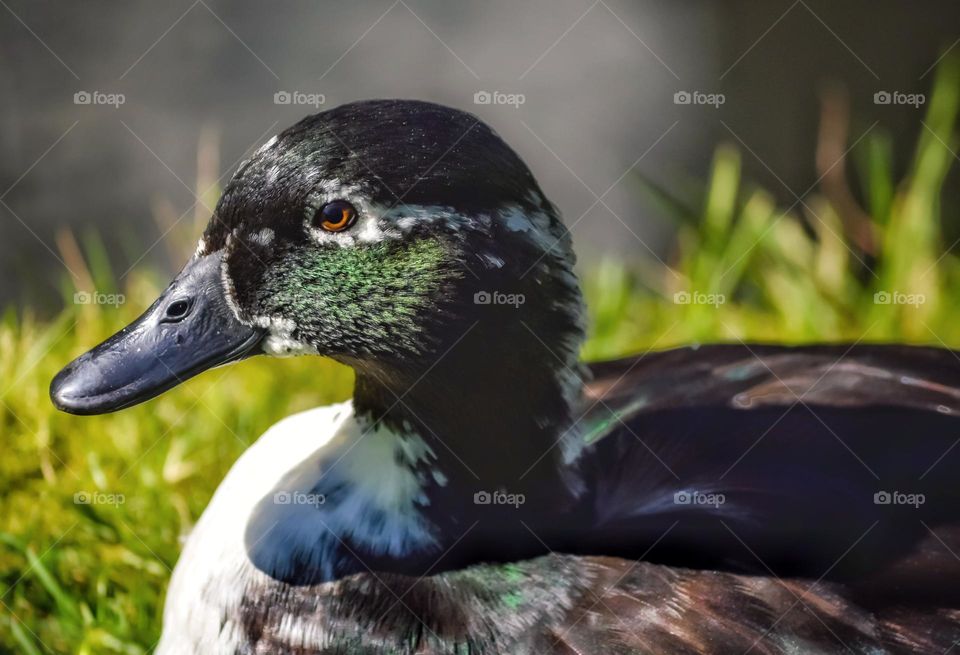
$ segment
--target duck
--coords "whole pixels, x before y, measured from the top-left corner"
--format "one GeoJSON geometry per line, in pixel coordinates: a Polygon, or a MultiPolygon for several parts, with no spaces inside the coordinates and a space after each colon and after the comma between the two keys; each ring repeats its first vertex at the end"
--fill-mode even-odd
{"type": "Polygon", "coordinates": [[[62,411],[80,415],[110,413],[150,399],[206,370],[255,356],[319,355],[348,365],[356,372],[352,400],[291,415],[268,430],[233,465],[187,539],[167,590],[158,653],[471,653],[944,653],[960,640],[959,484],[960,357],[946,348],[858,343],[793,346],[737,343],[689,346],[587,365],[579,360],[587,326],[570,233],[522,159],[485,122],[462,110],[413,100],[365,100],[313,114],[268,141],[243,163],[226,186],[194,254],[156,301],[133,323],[64,367],[51,382],[51,401],[62,411]]]}

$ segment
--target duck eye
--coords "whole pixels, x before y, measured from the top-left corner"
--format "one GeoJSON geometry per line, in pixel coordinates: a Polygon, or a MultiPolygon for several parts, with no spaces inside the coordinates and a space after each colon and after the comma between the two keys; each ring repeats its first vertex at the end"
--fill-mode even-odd
{"type": "Polygon", "coordinates": [[[338,232],[346,229],[354,224],[357,216],[357,212],[351,203],[343,200],[335,200],[325,204],[317,213],[315,221],[319,222],[321,228],[329,232],[338,232]]]}

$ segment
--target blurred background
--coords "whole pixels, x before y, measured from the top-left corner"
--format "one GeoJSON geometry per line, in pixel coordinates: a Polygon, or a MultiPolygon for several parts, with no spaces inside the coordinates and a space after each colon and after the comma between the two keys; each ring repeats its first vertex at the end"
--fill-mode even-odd
{"type": "Polygon", "coordinates": [[[0,444],[0,653],[150,653],[159,638],[163,595],[182,542],[233,461],[270,425],[294,412],[350,397],[353,372],[322,358],[254,359],[206,373],[143,405],[105,416],[78,417],[56,412],[48,399],[48,383],[64,364],[132,321],[151,302],[193,250],[226,181],[253,149],[305,115],[361,98],[400,97],[432,100],[474,112],[497,130],[524,158],[572,230],[589,311],[585,359],[610,358],[704,341],[901,342],[960,348],[960,241],[957,116],[960,111],[960,3],[820,0],[643,2],[616,0],[301,2],[0,0],[0,444]]]}
{"type": "Polygon", "coordinates": [[[705,176],[717,142],[731,142],[743,150],[745,176],[766,186],[778,200],[791,205],[821,175],[814,165],[821,92],[834,84],[846,90],[852,110],[851,142],[876,122],[893,137],[894,166],[902,172],[922,125],[923,105],[874,103],[876,92],[928,93],[936,61],[957,41],[960,7],[956,2],[911,3],[887,1],[665,2],[550,0],[456,3],[416,0],[351,3],[291,1],[64,2],[7,0],[0,11],[0,226],[0,301],[56,308],[63,271],[57,229],[99,232],[118,276],[142,261],[170,272],[183,262],[169,260],[160,236],[183,216],[194,216],[198,178],[216,188],[199,190],[204,204],[215,204],[217,188],[253,148],[308,113],[361,98],[401,97],[431,100],[475,112],[499,131],[527,162],[573,228],[579,252],[587,263],[610,251],[628,258],[665,256],[675,224],[636,190],[636,174],[678,191],[705,176]],[[677,92],[722,94],[722,104],[675,104],[677,92]],[[491,104],[475,104],[477,92],[491,93],[491,104]],[[290,94],[290,104],[276,104],[277,92],[290,94]],[[212,149],[198,161],[199,145],[212,149]]]}

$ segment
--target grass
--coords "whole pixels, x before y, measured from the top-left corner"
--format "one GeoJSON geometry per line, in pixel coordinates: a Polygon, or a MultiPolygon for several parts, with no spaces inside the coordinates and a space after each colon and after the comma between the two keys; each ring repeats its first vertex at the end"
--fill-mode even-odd
{"type": "MultiPolygon", "coordinates": [[[[0,652],[146,653],[159,637],[163,593],[180,543],[235,458],[270,424],[295,411],[345,398],[351,385],[351,371],[321,359],[254,360],[206,374],[148,404],[108,416],[78,418],[55,412],[47,397],[48,382],[65,362],[126,324],[157,295],[161,280],[147,271],[127,275],[122,291],[129,302],[118,307],[67,304],[55,321],[40,321],[27,310],[8,309],[0,319],[0,430],[5,451],[0,464],[0,496],[4,519],[0,533],[0,652]],[[84,504],[76,494],[99,494],[96,504],[84,504]]],[[[909,170],[898,178],[894,174],[890,138],[876,127],[850,153],[855,166],[841,164],[826,172],[821,188],[792,209],[778,207],[771,194],[741,180],[741,153],[728,145],[718,149],[702,194],[682,199],[639,179],[636,186],[678,221],[676,247],[667,264],[604,262],[584,275],[593,331],[584,356],[601,358],[696,341],[773,340],[791,342],[858,340],[960,345],[960,307],[948,293],[960,284],[960,258],[951,252],[949,234],[959,227],[945,216],[939,199],[958,144],[955,122],[960,98],[960,64],[950,59],[941,66],[928,101],[909,170]],[[854,168],[865,207],[858,207],[836,172],[854,168]]],[[[87,288],[117,288],[101,244],[91,236],[81,248],[62,238],[61,251],[80,270],[87,288]]],[[[70,301],[75,289],[64,287],[64,298],[70,301]]]]}

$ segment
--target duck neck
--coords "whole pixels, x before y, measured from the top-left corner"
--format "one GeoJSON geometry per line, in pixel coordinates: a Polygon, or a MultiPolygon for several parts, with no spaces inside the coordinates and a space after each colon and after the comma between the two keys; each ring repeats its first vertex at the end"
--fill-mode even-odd
{"type": "Polygon", "coordinates": [[[583,376],[575,350],[547,346],[536,333],[522,326],[506,339],[502,324],[494,326],[477,322],[444,352],[417,369],[408,366],[356,365],[355,412],[377,423],[382,422],[396,432],[415,432],[429,445],[436,460],[432,463],[448,482],[446,492],[459,487],[476,491],[523,493],[529,499],[547,493],[555,499],[558,487],[576,490],[576,474],[570,465],[578,453],[575,407],[580,398],[583,376]]]}

